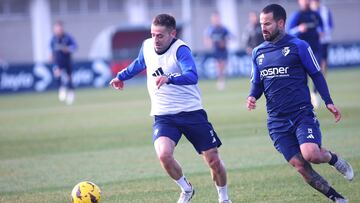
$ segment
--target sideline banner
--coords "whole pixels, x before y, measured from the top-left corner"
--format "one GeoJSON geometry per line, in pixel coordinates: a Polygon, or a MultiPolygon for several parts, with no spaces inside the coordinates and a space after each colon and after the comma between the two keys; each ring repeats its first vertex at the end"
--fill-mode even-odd
{"type": "MultiPolygon", "coordinates": [[[[33,91],[40,92],[57,88],[57,84],[52,72],[52,66],[48,64],[14,64],[14,65],[2,63],[0,66],[0,94],[7,93],[12,93],[29,91],[33,91]]],[[[108,63],[101,60],[99,60],[92,62],[78,62],[73,65],[73,81],[74,87],[103,87],[107,85],[112,76],[108,63]]]]}
{"type": "Polygon", "coordinates": [[[356,42],[358,43],[343,43],[331,44],[329,48],[328,57],[329,68],[343,68],[356,66],[360,66],[360,42],[356,42]]]}

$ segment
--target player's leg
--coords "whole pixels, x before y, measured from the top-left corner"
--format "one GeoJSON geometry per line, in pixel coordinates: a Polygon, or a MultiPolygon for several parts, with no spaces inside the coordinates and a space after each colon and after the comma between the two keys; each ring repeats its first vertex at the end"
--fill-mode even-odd
{"type": "Polygon", "coordinates": [[[72,69],[71,64],[68,64],[66,67],[67,80],[66,83],[67,91],[68,89],[66,96],[66,103],[69,105],[73,104],[74,100],[75,100],[75,96],[73,84],[72,75],[72,69]]]}
{"type": "Polygon", "coordinates": [[[218,51],[220,52],[216,54],[217,67],[218,77],[217,86],[218,90],[224,90],[225,86],[225,71],[227,59],[227,55],[226,51],[218,51]]]}
{"type": "Polygon", "coordinates": [[[318,120],[317,119],[313,112],[309,110],[309,111],[303,113],[302,117],[299,120],[299,125],[297,126],[296,133],[302,156],[307,161],[315,164],[328,163],[338,170],[342,174],[343,174],[346,179],[352,180],[354,175],[353,170],[350,164],[336,154],[329,151],[321,146],[321,133],[318,120]]]}
{"type": "Polygon", "coordinates": [[[54,65],[53,70],[54,77],[58,85],[58,97],[60,102],[65,101],[67,92],[67,89],[62,78],[62,68],[60,66],[56,65],[54,65]]]}
{"type": "Polygon", "coordinates": [[[180,179],[183,175],[182,170],[178,162],[175,160],[173,155],[175,147],[175,142],[169,138],[165,136],[161,136],[155,140],[154,145],[158,159],[159,159],[161,165],[172,179],[176,180],[180,179]]]}
{"type": "Polygon", "coordinates": [[[225,80],[225,72],[226,60],[223,58],[219,58],[217,61],[218,72],[218,76],[219,80],[224,82],[225,80]]]}
{"type": "Polygon", "coordinates": [[[330,152],[323,148],[320,148],[318,144],[316,143],[304,143],[300,145],[301,152],[305,160],[312,163],[316,164],[325,163],[329,163],[333,156],[330,152]]]}
{"type": "Polygon", "coordinates": [[[308,162],[302,157],[301,153],[296,153],[289,161],[289,163],[296,168],[297,171],[301,174],[305,181],[306,182],[312,187],[327,197],[335,202],[347,202],[347,200],[341,195],[332,188],[328,182],[312,168],[310,163],[308,162]]]}
{"type": "Polygon", "coordinates": [[[322,57],[320,67],[321,67],[321,71],[325,77],[326,74],[327,72],[328,63],[327,65],[328,55],[328,48],[329,44],[327,43],[325,43],[321,45],[321,53],[322,57]]]}
{"type": "Polygon", "coordinates": [[[226,185],[227,180],[226,175],[226,171],[223,163],[221,159],[220,158],[217,148],[213,148],[203,152],[202,151],[202,155],[205,161],[209,167],[211,171],[212,178],[216,185],[221,187],[222,186],[226,185]]]}
{"type": "Polygon", "coordinates": [[[59,87],[62,85],[61,82],[61,70],[59,66],[58,65],[54,65],[52,69],[54,77],[56,81],[57,82],[59,87]]]}
{"type": "Polygon", "coordinates": [[[192,186],[187,180],[183,174],[182,171],[180,164],[175,160],[173,155],[176,143],[168,137],[162,136],[156,139],[154,143],[155,149],[159,160],[161,165],[172,179],[176,182],[181,189],[182,191],[178,200],[178,203],[185,203],[190,202],[191,199],[194,194],[194,190],[192,186]]]}
{"type": "Polygon", "coordinates": [[[273,143],[276,148],[293,167],[300,173],[303,178],[309,185],[323,194],[327,197],[335,201],[341,202],[342,200],[346,202],[346,199],[344,198],[331,187],[326,180],[322,177],[315,171],[314,171],[309,162],[304,159],[301,153],[299,144],[297,139],[295,135],[291,134],[283,134],[279,133],[277,134],[271,134],[272,138],[275,142],[273,143]]]}
{"type": "Polygon", "coordinates": [[[329,151],[324,148],[318,146],[317,144],[313,143],[304,143],[300,145],[301,152],[305,160],[312,163],[317,164],[324,163],[328,163],[332,166],[344,176],[347,180],[351,181],[354,177],[354,173],[351,165],[345,160],[336,154],[329,151]]]}
{"type": "Polygon", "coordinates": [[[174,152],[176,144],[177,144],[181,137],[181,133],[172,123],[167,117],[159,116],[155,116],[155,122],[153,128],[153,137],[155,150],[160,163],[163,168],[171,178],[175,181],[182,191],[179,198],[178,203],[186,203],[190,201],[195,192],[191,184],[187,180],[183,174],[182,169],[179,163],[175,160],[174,156],[174,152]]]}
{"type": "Polygon", "coordinates": [[[208,121],[206,113],[204,110],[199,110],[187,114],[184,118],[188,125],[184,125],[181,129],[184,134],[188,140],[192,143],[197,152],[202,155],[205,161],[208,165],[210,169],[212,177],[215,183],[218,192],[219,198],[219,202],[231,202],[228,196],[227,191],[227,184],[226,171],[223,163],[219,155],[217,148],[222,144],[211,124],[208,121]]]}
{"type": "Polygon", "coordinates": [[[215,183],[218,192],[219,198],[219,202],[223,202],[223,203],[227,202],[231,202],[229,199],[227,189],[227,176],[225,167],[219,155],[217,148],[213,148],[202,152],[202,154],[204,159],[211,171],[211,175],[213,180],[215,183]]]}

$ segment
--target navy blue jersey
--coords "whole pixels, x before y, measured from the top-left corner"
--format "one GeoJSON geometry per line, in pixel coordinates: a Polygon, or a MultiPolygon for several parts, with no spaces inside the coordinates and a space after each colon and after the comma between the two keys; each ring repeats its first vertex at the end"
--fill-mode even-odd
{"type": "MultiPolygon", "coordinates": [[[[269,41],[264,42],[253,50],[252,62],[253,62],[251,82],[256,86],[260,87],[261,89],[260,95],[254,97],[259,97],[263,92],[265,96],[267,104],[267,109],[269,117],[283,116],[287,116],[302,109],[312,109],[312,107],[309,90],[307,83],[307,73],[311,76],[320,74],[322,76],[318,63],[308,43],[290,35],[285,35],[282,39],[275,43],[267,42],[269,41]]],[[[329,103],[332,102],[329,95],[326,83],[325,81],[326,90],[321,95],[329,97],[329,103]]]]}
{"type": "Polygon", "coordinates": [[[229,36],[229,31],[223,26],[210,26],[207,31],[206,34],[211,40],[213,44],[213,48],[215,52],[220,51],[226,51],[226,41],[229,36]]]}
{"type": "Polygon", "coordinates": [[[50,47],[53,54],[54,60],[54,64],[61,67],[66,67],[70,66],[71,62],[71,54],[76,51],[77,47],[77,45],[75,41],[69,34],[65,33],[60,37],[56,36],[53,36],[50,43],[50,47]],[[68,50],[67,52],[63,51],[64,47],[68,50]]]}
{"type": "Polygon", "coordinates": [[[316,12],[309,9],[310,10],[299,11],[297,12],[290,18],[289,23],[288,29],[289,34],[292,34],[297,37],[308,42],[314,52],[316,52],[320,51],[320,46],[319,31],[323,31],[323,25],[322,20],[319,14],[316,12]],[[303,33],[299,32],[297,28],[297,26],[301,24],[305,22],[308,28],[307,31],[303,33]]]}

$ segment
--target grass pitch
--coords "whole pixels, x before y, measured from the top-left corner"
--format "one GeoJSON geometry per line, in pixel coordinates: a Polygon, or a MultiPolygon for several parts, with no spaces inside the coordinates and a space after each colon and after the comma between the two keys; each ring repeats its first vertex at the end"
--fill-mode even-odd
{"type": "MultiPolygon", "coordinates": [[[[150,106],[145,85],[130,85],[122,92],[109,89],[83,89],[77,91],[76,103],[71,107],[58,102],[56,92],[0,96],[0,202],[37,202],[70,202],[70,193],[73,186],[83,180],[91,180],[102,188],[102,202],[176,202],[179,190],[173,181],[169,179],[160,166],[154,152],[151,135],[152,119],[149,115],[150,106]]],[[[288,165],[282,157],[273,147],[266,129],[266,116],[263,96],[256,111],[248,112],[245,107],[245,100],[249,87],[249,78],[229,79],[226,90],[221,92],[216,90],[214,81],[201,81],[200,86],[202,90],[203,102],[208,115],[223,143],[220,152],[228,170],[229,194],[234,202],[329,202],[323,195],[306,185],[294,169],[288,165]]],[[[331,71],[327,77],[334,102],[342,109],[343,119],[340,123],[335,124],[332,116],[323,106],[317,111],[323,134],[323,145],[339,153],[351,162],[356,173],[360,168],[360,88],[360,69],[331,71]]],[[[202,159],[184,137],[176,149],[175,156],[182,165],[185,174],[195,187],[194,203],[217,202],[217,194],[210,177],[209,171],[202,159]]],[[[359,175],[350,183],[326,164],[314,166],[334,187],[352,202],[360,202],[360,184],[359,175]]]]}

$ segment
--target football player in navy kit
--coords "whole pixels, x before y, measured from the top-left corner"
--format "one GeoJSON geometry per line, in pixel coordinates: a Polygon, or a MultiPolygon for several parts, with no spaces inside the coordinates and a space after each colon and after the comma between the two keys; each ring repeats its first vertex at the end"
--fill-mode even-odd
{"type": "Polygon", "coordinates": [[[307,183],[333,201],[340,203],[347,202],[347,199],[340,194],[321,176],[312,168],[311,164],[329,163],[332,166],[349,180],[353,179],[354,173],[350,164],[338,155],[324,148],[321,142],[321,133],[318,121],[313,111],[313,107],[311,103],[309,88],[307,84],[307,75],[309,75],[318,90],[328,109],[334,116],[337,123],[341,118],[341,114],[338,108],[334,104],[330,96],[326,81],[322,74],[318,63],[308,43],[295,37],[285,33],[285,29],[286,13],[283,7],[277,4],[270,4],[263,9],[260,15],[260,23],[265,41],[253,50],[252,57],[253,66],[252,70],[251,87],[250,93],[247,99],[247,108],[251,110],[255,109],[257,100],[264,94],[266,98],[266,103],[268,116],[268,120],[267,124],[270,136],[276,148],[284,157],[303,177],[307,183]]]}
{"type": "Polygon", "coordinates": [[[54,35],[51,40],[50,45],[52,54],[51,55],[51,60],[54,65],[54,74],[55,78],[58,82],[59,86],[59,100],[64,101],[69,105],[73,103],[75,98],[73,82],[72,81],[72,54],[76,51],[78,47],[76,42],[72,36],[64,30],[64,26],[62,21],[56,21],[53,27],[54,35]]]}

